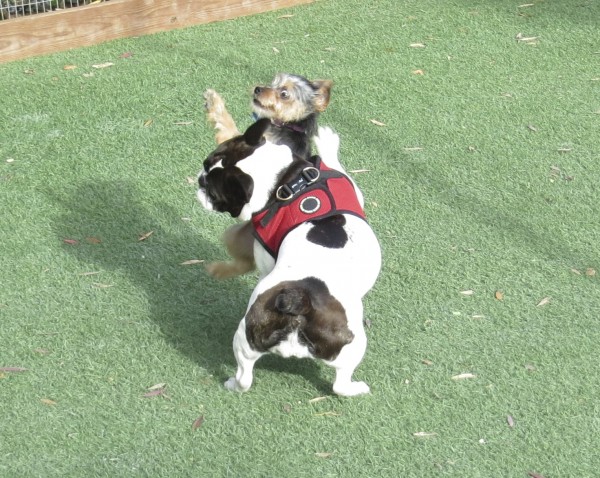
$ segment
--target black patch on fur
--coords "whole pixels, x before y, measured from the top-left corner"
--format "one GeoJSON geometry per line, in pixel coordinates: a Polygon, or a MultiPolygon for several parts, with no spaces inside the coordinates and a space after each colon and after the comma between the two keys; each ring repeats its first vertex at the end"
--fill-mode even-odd
{"type": "Polygon", "coordinates": [[[317,133],[317,123],[318,113],[313,113],[306,118],[300,121],[280,126],[272,124],[266,132],[266,137],[272,142],[279,145],[285,145],[289,147],[294,154],[304,159],[308,159],[311,154],[311,138],[317,133]]]}
{"type": "Polygon", "coordinates": [[[228,212],[234,217],[238,217],[242,209],[252,196],[254,182],[251,176],[245,173],[236,166],[237,162],[253,154],[255,150],[262,146],[265,142],[264,134],[271,124],[269,120],[265,119],[256,122],[249,127],[244,134],[221,143],[207,158],[203,164],[204,172],[198,179],[200,189],[206,192],[214,209],[220,212],[228,212]],[[212,168],[221,161],[222,168],[212,168]]]}
{"type": "Polygon", "coordinates": [[[332,296],[324,282],[312,276],[298,281],[285,281],[259,295],[246,314],[246,337],[252,349],[265,353],[283,341],[292,333],[297,331],[300,342],[306,346],[314,357],[330,361],[335,359],[343,347],[352,341],[355,335],[348,329],[346,313],[339,301],[332,296]]]}
{"type": "Polygon", "coordinates": [[[313,226],[308,232],[307,236],[307,240],[313,243],[327,248],[336,249],[344,248],[348,241],[348,236],[344,227],[346,223],[346,218],[342,215],[333,215],[324,218],[310,221],[313,226]]]}
{"type": "Polygon", "coordinates": [[[225,168],[217,168],[212,170],[205,176],[200,176],[200,186],[204,189],[210,200],[213,206],[214,210],[221,212],[229,212],[232,217],[238,217],[243,207],[250,199],[252,195],[254,183],[252,177],[235,166],[225,168]]]}

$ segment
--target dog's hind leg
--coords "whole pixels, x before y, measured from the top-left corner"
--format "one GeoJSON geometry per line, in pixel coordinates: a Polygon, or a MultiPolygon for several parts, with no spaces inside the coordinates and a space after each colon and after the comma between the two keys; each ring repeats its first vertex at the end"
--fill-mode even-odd
{"type": "Polygon", "coordinates": [[[238,367],[235,376],[228,379],[224,385],[229,391],[243,392],[247,391],[252,385],[254,364],[263,354],[252,349],[249,344],[246,337],[246,322],[244,318],[240,323],[233,340],[233,347],[234,353],[238,367]]]}
{"type": "MultiPolygon", "coordinates": [[[[352,381],[352,376],[355,370],[361,362],[366,350],[367,342],[367,338],[362,323],[358,327],[353,327],[352,331],[354,335],[352,342],[344,346],[334,361],[327,364],[335,368],[336,374],[333,386],[333,390],[337,395],[346,396],[353,396],[370,393],[370,388],[366,383],[361,381],[352,381]]],[[[362,303],[357,306],[356,311],[360,317],[360,321],[362,322],[362,303]]]]}
{"type": "Polygon", "coordinates": [[[223,100],[217,92],[211,89],[207,89],[204,94],[207,117],[208,122],[213,125],[216,131],[215,135],[217,144],[220,144],[225,141],[241,134],[238,130],[236,124],[226,108],[223,100]]]}
{"type": "Polygon", "coordinates": [[[224,233],[222,239],[227,249],[233,260],[228,262],[214,262],[207,264],[206,268],[209,274],[218,279],[222,279],[234,277],[242,275],[255,269],[256,265],[254,259],[253,250],[254,240],[252,224],[248,221],[230,226],[224,233]]]}

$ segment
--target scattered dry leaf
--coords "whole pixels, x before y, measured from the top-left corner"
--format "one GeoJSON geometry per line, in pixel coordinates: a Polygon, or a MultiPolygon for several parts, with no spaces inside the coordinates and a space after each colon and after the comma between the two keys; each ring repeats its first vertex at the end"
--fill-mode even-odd
{"type": "Polygon", "coordinates": [[[527,124],[527,127],[530,131],[537,132],[537,127],[533,125],[529,124],[528,126],[527,124]]]}
{"type": "Polygon", "coordinates": [[[544,476],[538,473],[534,472],[530,472],[526,473],[532,478],[544,478],[544,476]]]}
{"type": "Polygon", "coordinates": [[[596,270],[592,268],[587,268],[585,274],[587,276],[591,277],[596,275],[596,270]]]}
{"type": "Polygon", "coordinates": [[[294,14],[284,14],[286,15],[282,15],[277,18],[279,19],[288,19],[294,17],[294,14]]]}
{"type": "Polygon", "coordinates": [[[94,76],[94,73],[92,72],[88,73],[84,73],[82,76],[86,78],[89,78],[94,76]]]}
{"type": "Polygon", "coordinates": [[[86,237],[86,241],[90,244],[100,244],[102,241],[99,239],[95,237],[86,237]]]}
{"type": "Polygon", "coordinates": [[[523,33],[518,33],[515,38],[518,42],[531,43],[536,41],[539,37],[531,36],[532,37],[527,37],[522,34],[523,33]]]}
{"type": "Polygon", "coordinates": [[[143,234],[138,237],[138,241],[143,241],[147,239],[154,234],[154,231],[150,231],[148,232],[143,234]]]}
{"type": "Polygon", "coordinates": [[[84,272],[79,274],[81,276],[87,276],[96,275],[101,273],[101,271],[92,271],[88,272],[84,272]]]}
{"type": "Polygon", "coordinates": [[[43,348],[37,348],[33,351],[41,355],[48,355],[50,352],[50,350],[43,348]]]}
{"type": "Polygon", "coordinates": [[[75,65],[65,65],[63,68],[63,70],[67,71],[72,70],[74,70],[78,67],[75,65]]]}
{"type": "Polygon", "coordinates": [[[108,68],[109,67],[114,66],[114,63],[110,62],[103,62],[105,63],[96,64],[92,65],[93,68],[98,69],[108,68]]]}
{"type": "Polygon", "coordinates": [[[330,458],[334,454],[330,452],[318,452],[314,455],[320,458],[330,458]]]}
{"type": "Polygon", "coordinates": [[[385,123],[383,123],[379,121],[374,119],[370,119],[370,122],[377,126],[386,126],[385,123]]]}
{"type": "Polygon", "coordinates": [[[416,69],[418,70],[413,70],[412,73],[414,75],[423,75],[425,74],[424,70],[420,69],[416,69]]]}
{"type": "Polygon", "coordinates": [[[431,360],[427,359],[422,359],[421,362],[423,364],[429,366],[433,365],[433,362],[431,360]]]}
{"type": "Polygon", "coordinates": [[[425,48],[425,44],[421,43],[411,43],[409,46],[412,48],[425,48]]]}
{"type": "Polygon", "coordinates": [[[92,283],[92,286],[96,288],[101,288],[101,289],[105,288],[109,288],[114,286],[110,284],[96,283],[92,283]]]}
{"type": "Polygon", "coordinates": [[[510,428],[514,428],[515,424],[514,419],[511,415],[507,415],[507,421],[508,425],[510,428]]]}
{"type": "Polygon", "coordinates": [[[534,6],[536,4],[530,3],[526,4],[523,4],[518,6],[517,8],[525,8],[534,6]]]}
{"type": "Polygon", "coordinates": [[[474,378],[476,377],[476,375],[471,373],[463,373],[450,377],[454,380],[462,380],[474,378]]]}
{"type": "Polygon", "coordinates": [[[421,147],[406,147],[405,146],[404,151],[408,152],[413,151],[420,151],[424,149],[421,147]]]}
{"type": "Polygon", "coordinates": [[[148,388],[149,391],[157,390],[159,389],[163,389],[166,387],[166,383],[158,383],[148,388]]]}
{"type": "Polygon", "coordinates": [[[465,296],[469,296],[474,295],[474,291],[472,290],[464,290],[459,292],[465,296]]]}
{"type": "Polygon", "coordinates": [[[192,425],[192,430],[194,431],[201,427],[204,421],[204,416],[202,415],[195,419],[192,425]]]}
{"type": "Polygon", "coordinates": [[[57,402],[53,400],[45,398],[44,398],[40,400],[41,402],[42,403],[48,406],[53,406],[57,404],[57,402]]]}
{"type": "Polygon", "coordinates": [[[437,433],[433,432],[429,432],[419,431],[421,432],[417,432],[413,433],[413,436],[420,438],[425,438],[430,437],[437,436],[437,433]]]}
{"type": "Polygon", "coordinates": [[[8,158],[7,160],[6,158],[6,163],[13,163],[15,161],[14,158],[8,158]]]}
{"type": "Polygon", "coordinates": [[[364,173],[372,171],[369,169],[354,169],[356,170],[351,170],[348,172],[353,173],[364,173]]]}
{"type": "Polygon", "coordinates": [[[163,389],[159,389],[157,390],[153,390],[148,392],[143,395],[144,398],[150,398],[158,396],[163,395],[165,390],[163,389]]]}
{"type": "Polygon", "coordinates": [[[571,272],[577,275],[581,275],[581,272],[575,268],[571,268],[571,270],[570,268],[571,272]]]}
{"type": "Polygon", "coordinates": [[[541,307],[546,305],[551,302],[551,297],[544,297],[541,301],[537,303],[537,307],[541,307]]]}
{"type": "Polygon", "coordinates": [[[177,121],[179,122],[174,122],[174,125],[181,126],[185,126],[192,125],[193,123],[193,121],[177,121]]]}
{"type": "Polygon", "coordinates": [[[120,57],[121,58],[126,59],[124,58],[129,58],[133,56],[133,53],[131,52],[125,52],[121,54],[120,57]]]}
{"type": "Polygon", "coordinates": [[[150,118],[145,121],[143,125],[144,127],[148,127],[152,125],[153,121],[154,120],[150,118]]]}
{"type": "Polygon", "coordinates": [[[526,370],[530,372],[532,372],[536,370],[536,367],[534,365],[530,364],[526,364],[525,367],[526,370]]]}
{"type": "Polygon", "coordinates": [[[280,53],[280,50],[275,47],[272,47],[273,52],[277,54],[280,53]]]}
{"type": "Polygon", "coordinates": [[[484,319],[485,317],[485,316],[480,314],[479,314],[472,315],[472,318],[475,319],[484,319]]]}
{"type": "Polygon", "coordinates": [[[314,416],[340,416],[341,414],[337,412],[331,411],[327,411],[329,412],[326,412],[314,414],[314,416]]]}
{"type": "Polygon", "coordinates": [[[0,372],[6,372],[15,373],[24,372],[28,370],[27,368],[19,367],[12,367],[8,366],[10,367],[0,367],[0,372]]]}
{"type": "Polygon", "coordinates": [[[195,184],[197,183],[197,179],[195,177],[189,176],[185,178],[188,184],[196,185],[195,184]]]}
{"type": "Polygon", "coordinates": [[[477,150],[477,148],[476,147],[471,145],[471,146],[468,147],[468,151],[471,152],[476,152],[477,150]]]}
{"type": "Polygon", "coordinates": [[[498,291],[495,292],[495,299],[498,300],[503,300],[504,296],[504,294],[503,292],[498,290],[498,291]]]}
{"type": "Polygon", "coordinates": [[[289,403],[285,403],[282,407],[283,412],[290,414],[292,410],[292,405],[289,403]]]}
{"type": "Polygon", "coordinates": [[[192,265],[199,264],[204,262],[204,260],[192,259],[193,260],[188,260],[181,263],[180,265],[192,265]]]}
{"type": "Polygon", "coordinates": [[[72,239],[63,239],[63,243],[70,245],[77,245],[79,243],[78,240],[72,239]]]}
{"type": "Polygon", "coordinates": [[[562,147],[557,149],[557,151],[560,153],[567,153],[572,151],[572,148],[568,147],[562,147]]]}
{"type": "Polygon", "coordinates": [[[315,403],[322,401],[327,399],[329,397],[324,396],[320,396],[309,400],[308,402],[312,404],[315,403]]]}
{"type": "Polygon", "coordinates": [[[368,329],[370,329],[372,326],[372,321],[369,319],[364,319],[364,326],[368,329]]]}

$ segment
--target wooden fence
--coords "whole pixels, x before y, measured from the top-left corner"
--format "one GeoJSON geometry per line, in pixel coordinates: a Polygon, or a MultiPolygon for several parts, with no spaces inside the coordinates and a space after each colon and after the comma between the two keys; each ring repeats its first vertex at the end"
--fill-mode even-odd
{"type": "Polygon", "coordinates": [[[200,24],[224,20],[313,2],[315,0],[111,0],[106,2],[12,19],[0,21],[0,63],[89,45],[124,37],[137,36],[200,24]]]}

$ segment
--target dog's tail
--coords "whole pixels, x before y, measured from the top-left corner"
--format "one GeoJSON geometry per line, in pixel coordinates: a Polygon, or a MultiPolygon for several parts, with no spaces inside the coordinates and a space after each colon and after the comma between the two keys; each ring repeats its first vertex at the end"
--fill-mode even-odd
{"type": "Polygon", "coordinates": [[[314,138],[314,141],[318,154],[328,167],[339,170],[345,174],[338,157],[340,140],[339,135],[334,132],[330,127],[319,127],[317,134],[314,138]]]}

